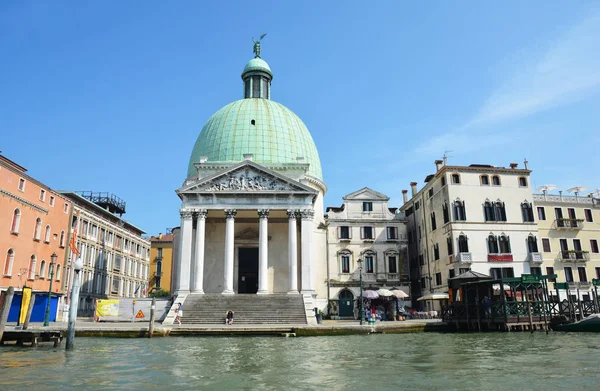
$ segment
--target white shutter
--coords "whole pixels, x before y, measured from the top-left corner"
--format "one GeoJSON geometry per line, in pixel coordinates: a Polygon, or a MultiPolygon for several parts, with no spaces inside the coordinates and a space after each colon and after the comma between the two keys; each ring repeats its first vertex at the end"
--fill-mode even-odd
{"type": "Polygon", "coordinates": [[[337,227],[337,238],[340,239],[341,237],[341,227],[337,227]]]}
{"type": "Polygon", "coordinates": [[[360,229],[361,235],[361,239],[364,239],[365,235],[364,231],[364,227],[361,227],[360,229]]]}
{"type": "Polygon", "coordinates": [[[349,239],[352,239],[352,226],[348,226],[349,239]]]}

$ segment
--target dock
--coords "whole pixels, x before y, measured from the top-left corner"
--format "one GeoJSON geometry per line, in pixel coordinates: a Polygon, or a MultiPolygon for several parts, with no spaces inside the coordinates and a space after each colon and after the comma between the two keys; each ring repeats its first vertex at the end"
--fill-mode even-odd
{"type": "Polygon", "coordinates": [[[20,346],[25,346],[38,347],[40,343],[52,343],[54,347],[60,346],[63,338],[63,331],[47,330],[15,330],[13,331],[4,331],[2,338],[0,341],[0,345],[10,344],[11,343],[20,346]]]}

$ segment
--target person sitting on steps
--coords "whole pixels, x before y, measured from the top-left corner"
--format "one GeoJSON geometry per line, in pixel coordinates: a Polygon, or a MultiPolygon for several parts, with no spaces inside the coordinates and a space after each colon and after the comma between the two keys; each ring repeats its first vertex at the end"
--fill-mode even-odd
{"type": "Polygon", "coordinates": [[[227,325],[231,325],[233,322],[234,315],[234,311],[229,310],[226,314],[226,323],[227,325]]]}

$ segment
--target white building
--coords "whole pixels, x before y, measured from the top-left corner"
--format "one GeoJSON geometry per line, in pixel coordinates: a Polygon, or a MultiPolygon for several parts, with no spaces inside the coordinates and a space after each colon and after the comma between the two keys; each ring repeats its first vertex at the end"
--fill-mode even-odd
{"type": "Polygon", "coordinates": [[[186,179],[177,193],[181,199],[181,227],[174,230],[174,256],[173,291],[182,302],[188,294],[218,293],[226,295],[239,294],[303,294],[311,301],[308,305],[326,306],[326,232],[324,228],[323,197],[326,191],[317,150],[310,134],[301,119],[283,105],[270,100],[272,73],[268,65],[258,54],[245,66],[242,76],[244,83],[244,98],[222,108],[210,118],[200,133],[191,155],[186,179]]]}
{"type": "MultiPolygon", "coordinates": [[[[537,242],[537,228],[533,214],[533,196],[529,178],[530,172],[525,162],[525,169],[519,169],[517,164],[513,163],[507,168],[488,165],[448,166],[438,159],[435,173],[426,177],[424,187],[418,191],[416,182],[411,183],[412,197],[408,200],[407,191],[403,191],[405,202],[401,208],[408,220],[408,234],[413,298],[432,292],[448,292],[448,279],[470,269],[494,277],[515,277],[531,272],[531,266],[537,266],[539,258],[538,250],[530,246],[531,242],[537,242]],[[530,254],[530,250],[535,250],[537,258],[530,254]]],[[[432,301],[427,301],[427,310],[431,305],[432,301]]]]}
{"type": "MultiPolygon", "coordinates": [[[[73,203],[73,217],[71,231],[76,230],[76,245],[83,263],[83,268],[81,272],[81,284],[79,314],[83,316],[92,314],[95,299],[145,297],[147,292],[150,249],[150,241],[141,237],[145,232],[116,214],[125,212],[125,203],[112,194],[87,192],[79,193],[62,191],[61,194],[73,203]]],[[[75,256],[68,247],[67,277],[63,282],[65,292],[72,284],[72,266],[75,256]]]]}
{"type": "Polygon", "coordinates": [[[406,238],[406,222],[403,214],[397,214],[397,208],[388,208],[389,197],[366,187],[344,197],[342,207],[328,207],[326,216],[327,232],[329,314],[343,318],[354,318],[359,304],[360,286],[360,260],[362,264],[363,289],[376,290],[380,288],[404,290],[406,294],[410,294],[406,238]]]}

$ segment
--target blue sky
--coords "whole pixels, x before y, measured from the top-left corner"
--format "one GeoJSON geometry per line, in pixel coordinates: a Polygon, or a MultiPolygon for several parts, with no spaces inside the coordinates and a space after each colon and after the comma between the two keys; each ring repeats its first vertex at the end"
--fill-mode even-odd
{"type": "Polygon", "coordinates": [[[434,171],[433,161],[449,149],[449,164],[464,165],[475,163],[504,166],[529,159],[534,185],[553,184],[564,190],[577,185],[600,188],[597,159],[600,143],[600,7],[597,2],[466,2],[433,1],[424,6],[399,1],[289,2],[280,1],[242,2],[156,1],[136,2],[107,1],[99,2],[5,0],[0,3],[0,151],[28,169],[30,174],[56,189],[110,191],[127,201],[127,219],[153,235],[179,224],[179,200],[174,191],[184,180],[191,149],[206,120],[221,107],[242,97],[241,69],[252,56],[252,38],[267,32],[261,54],[275,72],[271,97],[296,112],[309,128],[319,150],[328,191],[325,205],[340,205],[341,197],[366,185],[391,197],[391,206],[400,206],[402,192],[414,179],[421,186],[426,175],[434,171]]]}

